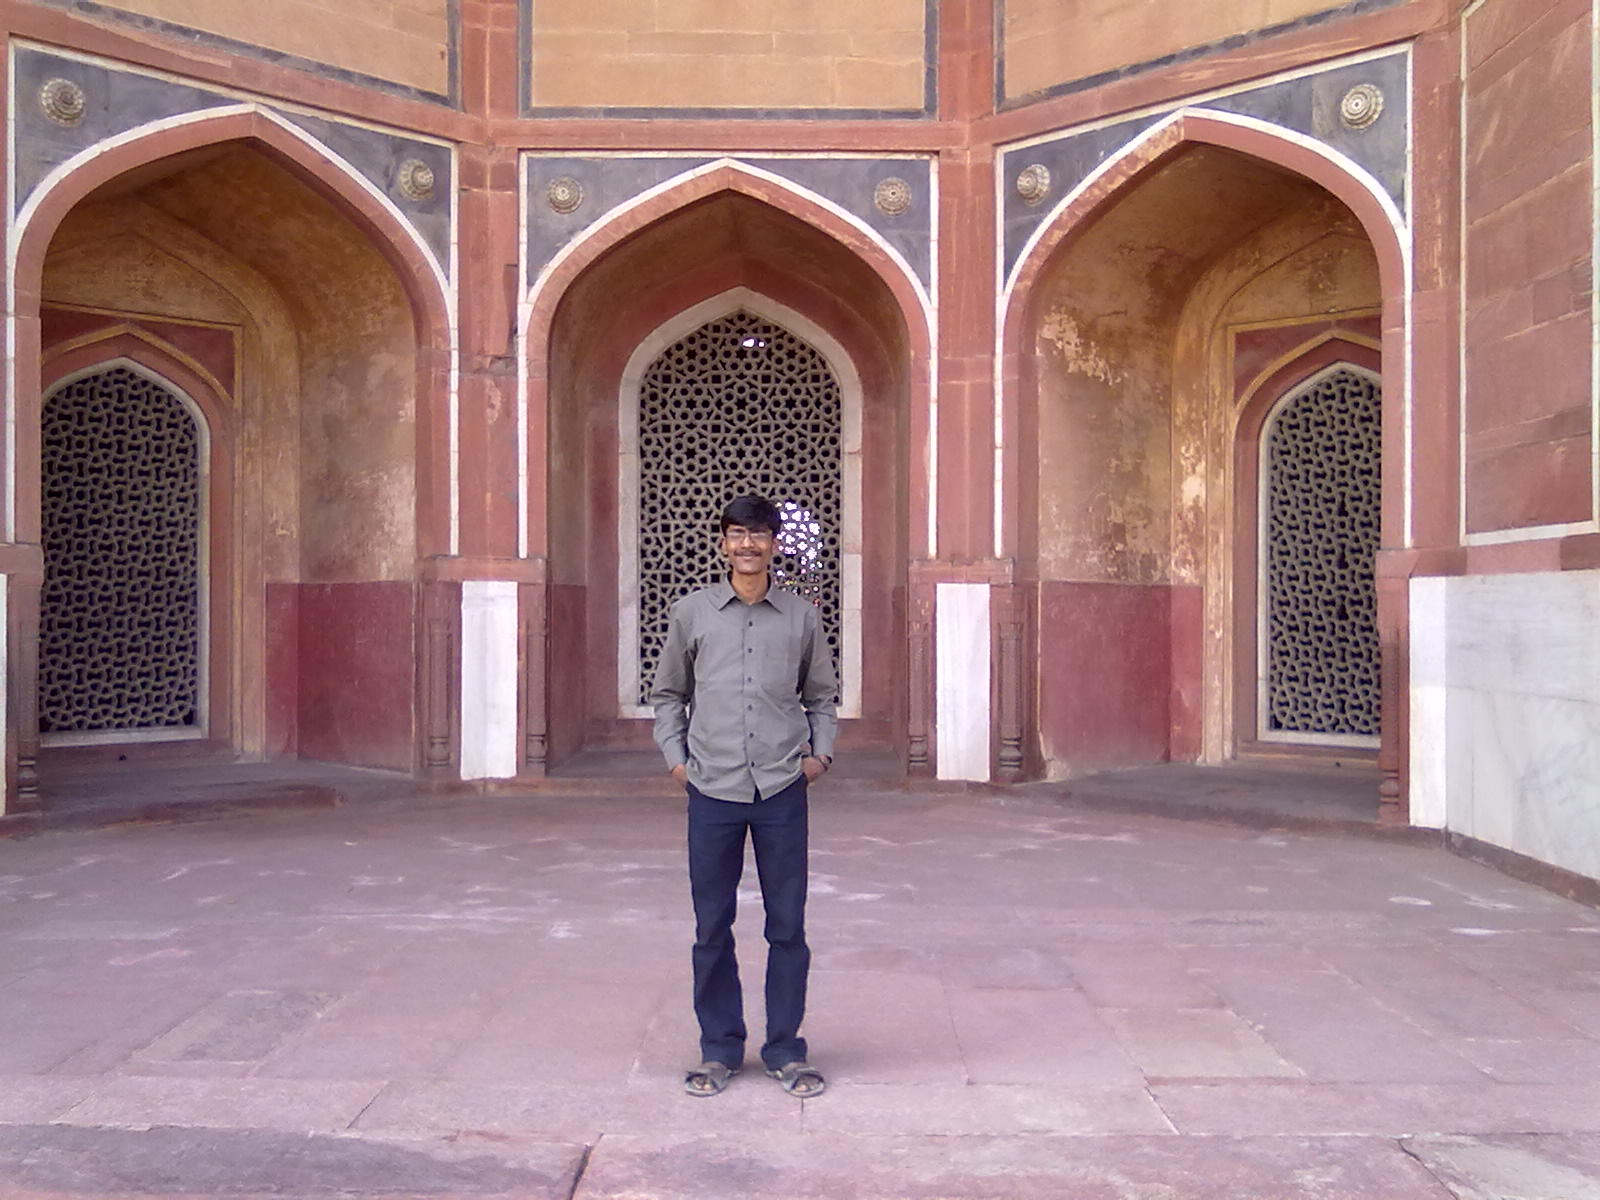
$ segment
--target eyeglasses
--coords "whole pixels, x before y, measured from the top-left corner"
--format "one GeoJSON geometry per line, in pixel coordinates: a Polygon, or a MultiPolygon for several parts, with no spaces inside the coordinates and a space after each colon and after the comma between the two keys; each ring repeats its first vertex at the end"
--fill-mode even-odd
{"type": "Polygon", "coordinates": [[[724,539],[731,544],[738,544],[744,542],[759,546],[769,544],[773,539],[773,534],[766,530],[751,530],[738,527],[730,527],[724,533],[724,539]]]}

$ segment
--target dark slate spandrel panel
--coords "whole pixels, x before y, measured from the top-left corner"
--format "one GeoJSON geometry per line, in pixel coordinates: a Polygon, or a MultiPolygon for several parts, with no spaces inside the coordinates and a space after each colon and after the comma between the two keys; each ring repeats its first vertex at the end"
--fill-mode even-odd
{"type": "Polygon", "coordinates": [[[1409,57],[1402,51],[1379,59],[1338,67],[1205,103],[1203,107],[1255,117],[1310,136],[1351,159],[1376,178],[1403,214],[1407,208],[1406,185],[1408,146],[1409,57]],[[1385,100],[1377,121],[1362,129],[1351,129],[1340,117],[1341,100],[1351,88],[1364,82],[1378,86],[1385,100]]]}
{"type": "Polygon", "coordinates": [[[715,159],[707,155],[691,156],[634,157],[530,156],[526,159],[527,215],[527,253],[525,286],[531,286],[543,268],[575,237],[612,209],[645,191],[715,159]],[[560,179],[574,179],[582,190],[581,204],[569,214],[556,211],[549,202],[550,185],[560,179]]]}
{"type": "Polygon", "coordinates": [[[1167,115],[1157,114],[1122,122],[1011,151],[1000,160],[1003,173],[1002,217],[1004,224],[1005,271],[1010,274],[1029,238],[1055,207],[1103,163],[1167,115]],[[1043,165],[1050,173],[1050,192],[1041,202],[1030,206],[1016,188],[1018,173],[1033,164],[1043,165]]]}
{"type": "MultiPolygon", "coordinates": [[[[1191,103],[1194,108],[1248,116],[1315,139],[1341,153],[1371,174],[1405,215],[1407,208],[1409,58],[1403,51],[1364,62],[1345,65],[1229,95],[1191,103]],[[1363,129],[1351,129],[1340,117],[1341,101],[1352,86],[1370,82],[1381,90],[1385,102],[1377,120],[1363,129]]],[[[1005,271],[1013,270],[1029,237],[1066,194],[1081,183],[1095,169],[1152,126],[1186,105],[1179,101],[1166,110],[1005,153],[1002,160],[1005,271]],[[1017,173],[1034,162],[1044,165],[1051,173],[1051,191],[1042,203],[1031,207],[1016,192],[1017,173]]]]}
{"type": "MultiPolygon", "coordinates": [[[[528,210],[526,284],[530,287],[541,271],[571,240],[609,211],[645,191],[718,158],[704,155],[681,157],[530,156],[527,161],[528,210]],[[580,206],[570,214],[556,211],[549,202],[550,184],[565,178],[576,180],[584,195],[580,206]]],[[[878,232],[905,257],[926,288],[931,281],[931,167],[928,159],[750,158],[733,160],[783,178],[825,197],[878,232]],[[878,210],[872,197],[879,181],[892,176],[907,181],[913,201],[906,212],[893,217],[878,210]]]]}
{"type": "MultiPolygon", "coordinates": [[[[242,100],[201,88],[27,49],[18,52],[13,77],[16,119],[16,203],[19,209],[50,171],[96,143],[159,120],[239,104],[242,100]],[[44,83],[58,77],[78,84],[85,92],[85,115],[77,125],[63,126],[47,117],[37,98],[44,83]]],[[[278,114],[305,131],[390,197],[449,271],[451,220],[450,199],[454,185],[453,158],[448,147],[302,115],[278,114]],[[422,160],[434,171],[434,194],[425,201],[413,201],[397,188],[399,164],[410,157],[422,160]]]]}
{"type": "Polygon", "coordinates": [[[432,250],[446,274],[450,274],[451,200],[455,187],[453,155],[449,146],[414,140],[376,130],[319,119],[295,113],[282,115],[322,143],[382,192],[395,204],[432,250]],[[433,171],[434,183],[432,194],[424,200],[414,200],[399,188],[400,166],[409,159],[421,160],[433,171]]]}
{"type": "Polygon", "coordinates": [[[746,160],[751,166],[779,175],[832,201],[876,231],[905,258],[925,288],[931,291],[932,223],[933,205],[931,162],[927,159],[890,158],[882,159],[835,158],[795,159],[751,159],[746,160]],[[910,186],[911,202],[906,212],[896,215],[886,214],[877,207],[874,197],[879,182],[890,177],[902,179],[910,186]]]}
{"type": "Polygon", "coordinates": [[[234,99],[197,88],[28,49],[19,49],[15,59],[13,86],[16,142],[15,201],[18,211],[50,171],[101,141],[158,120],[237,103],[234,99]],[[46,115],[38,99],[42,86],[56,77],[80,85],[85,95],[85,113],[78,125],[60,125],[46,115]]]}

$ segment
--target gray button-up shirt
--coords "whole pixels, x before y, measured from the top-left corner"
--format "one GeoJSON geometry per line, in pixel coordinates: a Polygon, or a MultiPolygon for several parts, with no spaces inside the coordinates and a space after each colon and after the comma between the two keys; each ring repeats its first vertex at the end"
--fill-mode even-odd
{"type": "Polygon", "coordinates": [[[682,598],[671,609],[667,639],[649,698],[655,712],[654,736],[670,768],[686,763],[689,782],[705,795],[728,801],[752,802],[757,792],[764,798],[779,792],[801,774],[800,763],[808,743],[812,754],[831,757],[836,733],[836,674],[816,606],[794,594],[770,585],[765,597],[754,605],[741,602],[727,579],[682,598]]]}

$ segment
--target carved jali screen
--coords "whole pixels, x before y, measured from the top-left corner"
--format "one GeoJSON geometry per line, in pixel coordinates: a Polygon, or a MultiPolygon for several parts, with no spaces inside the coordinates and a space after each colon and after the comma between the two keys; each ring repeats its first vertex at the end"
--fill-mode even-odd
{"type": "Polygon", "coordinates": [[[1379,652],[1373,571],[1380,530],[1381,403],[1378,383],[1353,371],[1339,369],[1284,402],[1271,422],[1264,455],[1267,675],[1264,733],[1367,737],[1379,734],[1379,652]]]}
{"type": "Polygon", "coordinates": [[[778,325],[742,311],[706,324],[666,349],[651,364],[641,382],[639,424],[639,703],[645,704],[664,642],[671,603],[690,591],[721,578],[726,570],[716,537],[720,513],[730,500],[742,494],[764,494],[777,505],[785,523],[772,569],[777,582],[817,603],[836,662],[840,643],[841,393],[836,377],[819,351],[778,325]]]}
{"type": "Polygon", "coordinates": [[[42,515],[45,574],[42,601],[39,670],[39,717],[41,733],[70,734],[194,729],[199,725],[200,655],[201,440],[196,418],[173,392],[142,375],[118,365],[57,388],[44,402],[42,425],[42,515]]]}

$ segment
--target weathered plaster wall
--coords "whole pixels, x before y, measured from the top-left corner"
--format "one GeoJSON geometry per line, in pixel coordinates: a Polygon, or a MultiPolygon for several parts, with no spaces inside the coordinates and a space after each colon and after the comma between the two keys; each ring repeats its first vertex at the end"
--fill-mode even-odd
{"type": "Polygon", "coordinates": [[[865,5],[846,0],[813,0],[807,3],[707,3],[702,0],[661,0],[647,5],[620,0],[523,0],[532,4],[531,104],[540,107],[597,107],[781,109],[921,109],[924,101],[926,11],[925,0],[879,0],[865,5]]]}
{"type": "Polygon", "coordinates": [[[1463,313],[1466,530],[1477,533],[1592,520],[1594,503],[1593,296],[1594,201],[1593,44],[1591,5],[1584,0],[1532,5],[1511,0],[1488,0],[1463,20],[1465,239],[1463,313]]]}
{"type": "Polygon", "coordinates": [[[234,147],[190,169],[150,184],[142,193],[152,205],[223,245],[275,286],[293,317],[299,345],[300,543],[299,577],[307,583],[411,578],[415,562],[416,344],[410,307],[393,270],[368,237],[326,201],[262,156],[234,147]]]}

